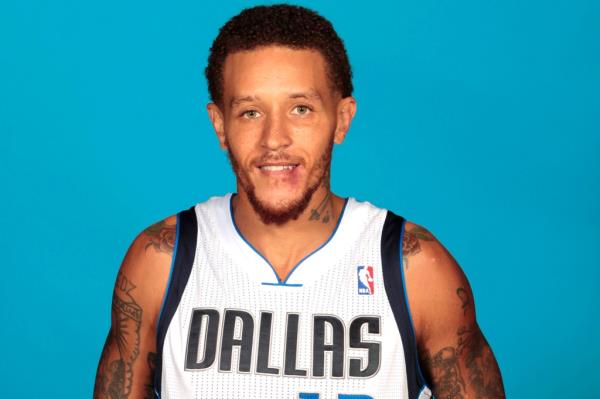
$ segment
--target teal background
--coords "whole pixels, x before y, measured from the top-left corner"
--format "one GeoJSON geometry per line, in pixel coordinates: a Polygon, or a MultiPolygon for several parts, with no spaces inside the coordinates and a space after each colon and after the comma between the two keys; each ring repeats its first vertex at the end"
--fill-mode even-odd
{"type": "MultiPolygon", "coordinates": [[[[358,113],[346,142],[334,150],[333,191],[384,206],[430,229],[453,254],[468,275],[476,297],[479,321],[498,358],[509,398],[593,398],[598,385],[600,189],[600,98],[600,3],[596,1],[419,1],[395,2],[301,2],[331,19],[347,46],[354,71],[358,113]]],[[[2,360],[0,366],[3,398],[91,398],[96,365],[109,324],[111,288],[122,257],[134,236],[149,224],[210,197],[234,190],[234,181],[224,154],[220,151],[206,115],[207,92],[203,74],[209,46],[223,22],[251,3],[236,1],[205,2],[4,0],[0,5],[0,147],[2,275],[0,286],[2,360]]]]}

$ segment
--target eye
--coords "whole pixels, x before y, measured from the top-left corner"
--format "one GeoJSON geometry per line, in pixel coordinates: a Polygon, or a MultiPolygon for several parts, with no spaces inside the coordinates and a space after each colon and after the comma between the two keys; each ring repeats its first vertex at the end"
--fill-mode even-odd
{"type": "Polygon", "coordinates": [[[308,106],[306,105],[298,105],[294,107],[293,113],[299,115],[303,115],[307,114],[313,110],[308,106]]]}
{"type": "Polygon", "coordinates": [[[248,119],[254,119],[259,117],[260,115],[260,113],[256,110],[245,110],[247,111],[243,111],[240,116],[241,116],[248,119]]]}

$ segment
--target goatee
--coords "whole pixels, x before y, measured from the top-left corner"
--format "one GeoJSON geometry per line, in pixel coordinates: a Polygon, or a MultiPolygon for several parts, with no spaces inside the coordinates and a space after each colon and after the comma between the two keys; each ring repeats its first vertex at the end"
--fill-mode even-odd
{"type": "MultiPolygon", "coordinates": [[[[306,209],[311,200],[313,195],[322,184],[329,188],[329,176],[333,145],[333,136],[327,147],[320,157],[318,163],[313,167],[319,174],[318,179],[312,184],[308,186],[299,199],[291,202],[279,208],[273,208],[269,206],[257,197],[255,187],[249,178],[247,173],[243,170],[235,157],[227,150],[227,154],[238,182],[244,191],[253,209],[258,215],[264,224],[269,224],[282,225],[292,220],[296,220],[306,209]]],[[[289,158],[284,154],[279,154],[268,158],[285,159],[289,158]]]]}

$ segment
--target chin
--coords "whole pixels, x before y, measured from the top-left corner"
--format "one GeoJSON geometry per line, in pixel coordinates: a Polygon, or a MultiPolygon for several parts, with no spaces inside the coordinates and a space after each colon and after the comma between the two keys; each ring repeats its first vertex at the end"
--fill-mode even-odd
{"type": "Polygon", "coordinates": [[[285,209],[302,200],[304,193],[296,190],[265,190],[261,192],[257,190],[255,193],[255,197],[266,207],[270,209],[277,210],[281,210],[285,209]]]}
{"type": "Polygon", "coordinates": [[[246,192],[248,199],[255,211],[259,216],[264,224],[271,224],[282,225],[292,220],[297,220],[300,215],[305,211],[312,197],[318,186],[313,186],[306,189],[303,193],[292,195],[290,191],[285,192],[277,191],[275,193],[269,190],[261,196],[252,189],[246,192]]]}
{"type": "Polygon", "coordinates": [[[243,169],[237,159],[228,150],[228,155],[236,177],[238,185],[245,193],[251,205],[264,224],[282,225],[290,221],[295,220],[305,211],[313,195],[326,179],[329,171],[329,164],[331,157],[331,146],[325,151],[318,166],[315,178],[308,178],[308,182],[302,185],[301,179],[293,179],[287,182],[266,182],[262,179],[252,175],[253,168],[243,169]]]}

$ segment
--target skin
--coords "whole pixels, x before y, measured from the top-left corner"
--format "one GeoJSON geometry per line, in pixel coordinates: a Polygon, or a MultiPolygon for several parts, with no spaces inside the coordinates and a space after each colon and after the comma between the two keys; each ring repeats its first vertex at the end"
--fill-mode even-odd
{"type": "MultiPolygon", "coordinates": [[[[279,46],[269,46],[228,55],[224,67],[223,104],[208,104],[207,110],[221,147],[235,160],[238,193],[233,200],[234,218],[242,234],[274,267],[280,279],[284,279],[299,261],[326,241],[333,232],[343,207],[343,199],[330,191],[328,162],[324,162],[332,143],[339,144],[343,142],[356,111],[356,100],[351,97],[342,98],[329,83],[324,59],[319,52],[308,50],[297,50],[279,46]],[[256,212],[245,190],[253,186],[255,196],[267,209],[278,213],[301,199],[312,186],[315,190],[305,209],[295,218],[282,223],[269,223],[256,212]],[[266,171],[260,166],[268,165],[296,165],[292,171],[266,171]]],[[[504,398],[501,376],[495,358],[476,321],[472,291],[462,269],[437,239],[423,227],[407,221],[402,245],[407,291],[417,339],[420,363],[437,399],[462,398],[504,398]]],[[[121,267],[113,295],[112,325],[99,363],[94,398],[149,398],[156,351],[155,333],[158,315],[167,283],[172,255],[176,217],[172,216],[139,233],[129,249],[121,267]]]]}
{"type": "MultiPolygon", "coordinates": [[[[356,103],[353,97],[343,98],[331,89],[323,57],[317,51],[305,50],[300,51],[282,47],[272,46],[250,51],[239,52],[229,56],[224,65],[224,82],[223,105],[208,104],[208,112],[222,149],[230,152],[239,161],[249,180],[255,186],[258,199],[274,210],[283,209],[289,203],[299,199],[307,188],[316,182],[321,174],[318,165],[331,140],[338,144],[342,144],[356,110],[356,103]],[[291,162],[277,160],[283,154],[298,166],[292,173],[265,173],[257,167],[267,157],[269,163],[282,164],[291,162]]],[[[243,236],[269,260],[282,280],[303,257],[320,246],[332,233],[343,206],[343,200],[329,191],[328,175],[314,193],[305,211],[296,219],[282,225],[265,224],[255,213],[238,177],[238,194],[234,200],[234,217],[243,236]]]]}
{"type": "Polygon", "coordinates": [[[456,261],[443,245],[429,232],[421,226],[407,221],[403,241],[403,255],[407,294],[417,338],[420,364],[436,398],[440,399],[491,398],[505,398],[502,380],[499,368],[493,353],[476,321],[475,307],[472,290],[465,275],[456,261]]]}
{"type": "Polygon", "coordinates": [[[156,353],[156,338],[155,334],[158,316],[168,278],[175,236],[176,217],[172,216],[147,228],[136,237],[129,248],[120,268],[113,293],[111,327],[102,353],[97,372],[94,393],[94,398],[120,399],[125,398],[153,398],[151,390],[156,353]]]}

